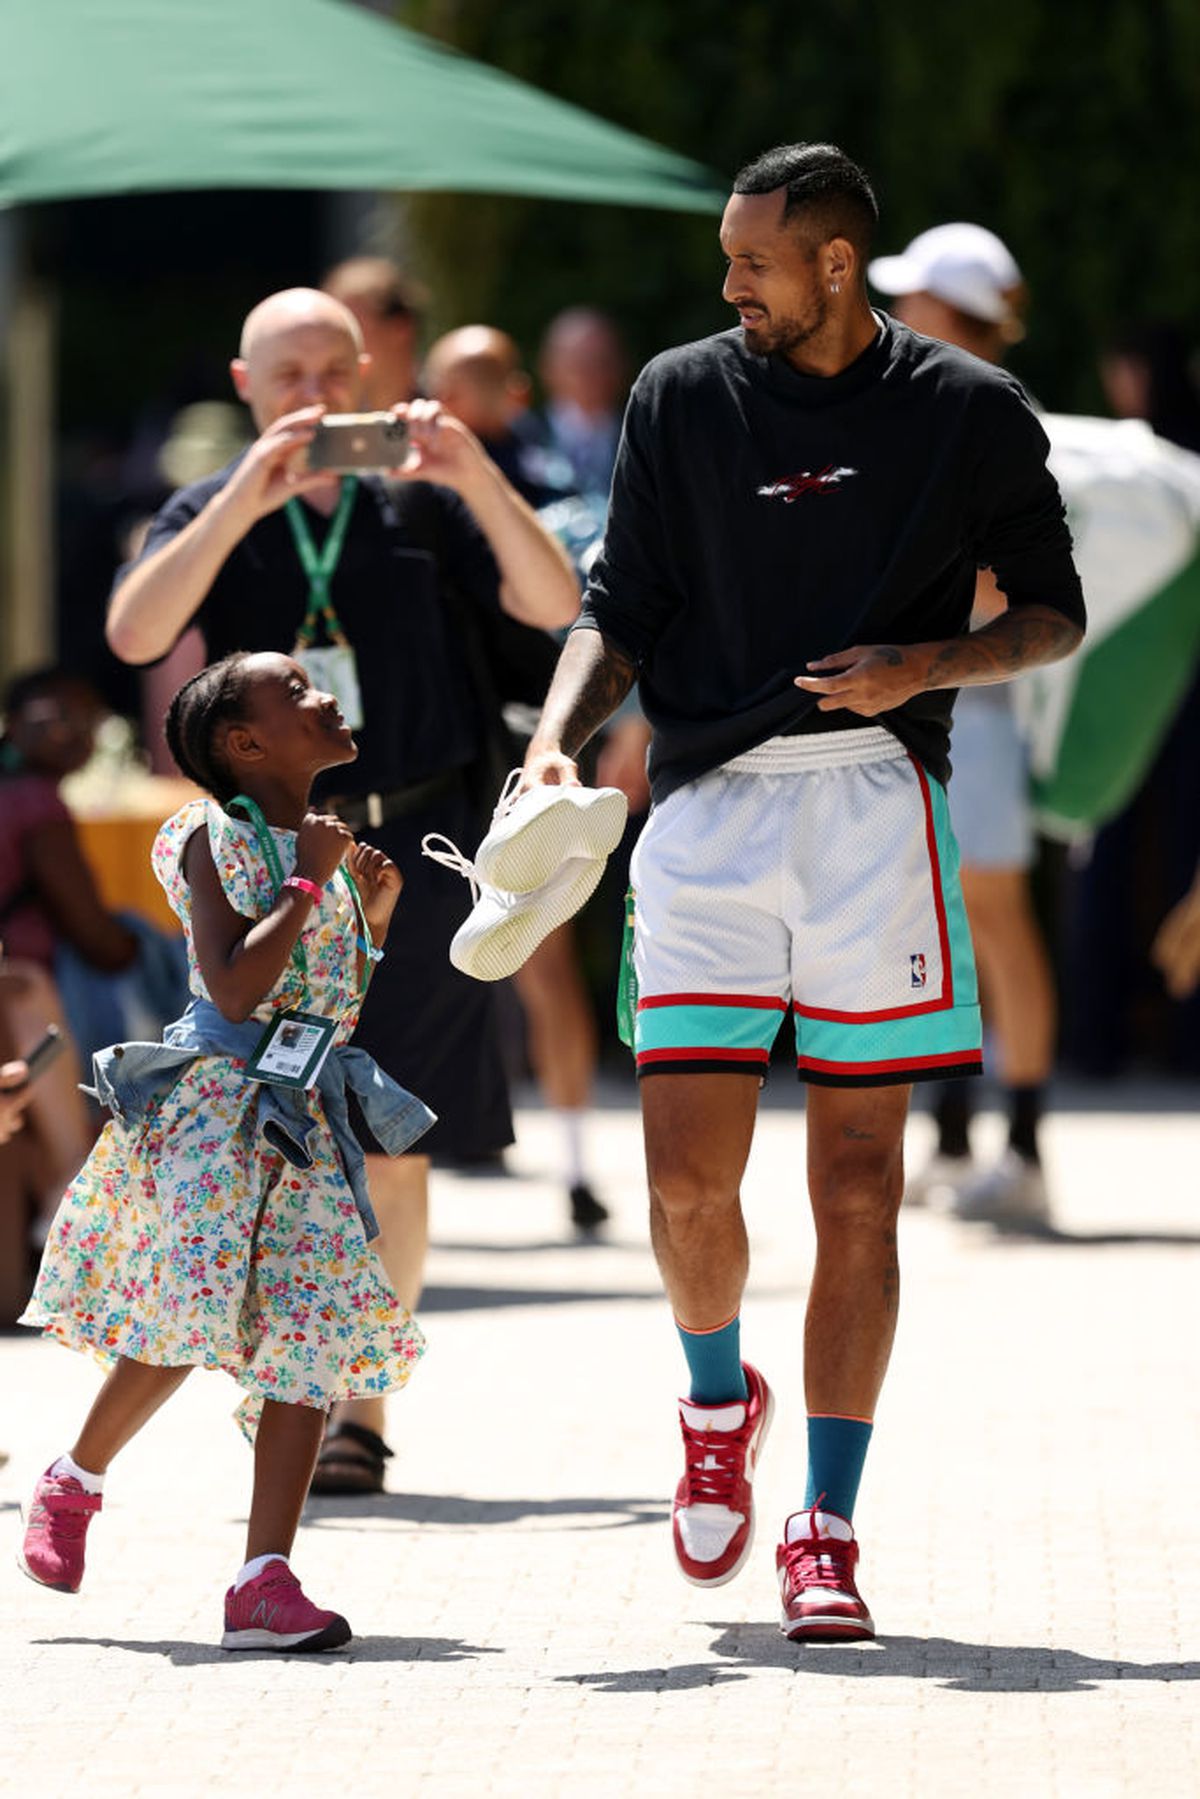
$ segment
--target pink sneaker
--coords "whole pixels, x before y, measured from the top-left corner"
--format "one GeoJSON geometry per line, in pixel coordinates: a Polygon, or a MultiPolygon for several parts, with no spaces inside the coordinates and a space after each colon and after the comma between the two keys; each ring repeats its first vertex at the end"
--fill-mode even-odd
{"type": "Polygon", "coordinates": [[[102,1509],[102,1495],[87,1494],[80,1482],[71,1476],[55,1477],[49,1469],[38,1480],[27,1510],[25,1534],[17,1563],[32,1580],[56,1590],[73,1593],[79,1590],[84,1573],[86,1533],[92,1517],[102,1509]]]}
{"type": "Polygon", "coordinates": [[[335,1649],[349,1641],[353,1633],[347,1621],[337,1613],[317,1608],[305,1597],[299,1582],[285,1561],[276,1559],[238,1590],[231,1588],[225,1597],[224,1630],[220,1646],[227,1650],[274,1650],[300,1653],[335,1649]]]}
{"type": "Polygon", "coordinates": [[[757,1462],[773,1413],[773,1398],[764,1377],[749,1364],[742,1363],[749,1399],[709,1408],[684,1399],[678,1403],[686,1460],[685,1472],[676,1490],[673,1515],[673,1540],[677,1562],[685,1578],[693,1585],[714,1586],[730,1582],[743,1566],[753,1543],[754,1515],[751,1485],[757,1462]]]}
{"type": "Polygon", "coordinates": [[[850,1523],[838,1515],[812,1509],[792,1515],[785,1524],[784,1539],[777,1548],[776,1562],[782,1602],[781,1632],[792,1642],[829,1642],[873,1639],[876,1631],[867,1607],[858,1592],[854,1577],[860,1551],[850,1523]]]}

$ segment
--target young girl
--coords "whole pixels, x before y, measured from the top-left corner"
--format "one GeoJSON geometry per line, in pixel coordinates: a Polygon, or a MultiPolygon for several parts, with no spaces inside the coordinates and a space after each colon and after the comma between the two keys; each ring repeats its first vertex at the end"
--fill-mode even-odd
{"type": "Polygon", "coordinates": [[[288,1561],[330,1404],[402,1386],[422,1348],[420,1333],[388,1284],[367,1238],[375,1233],[360,1151],[348,1125],[347,1087],[386,1151],[398,1155],[430,1125],[433,1115],[347,1042],[401,888],[399,872],[379,851],[356,844],[341,821],[308,809],[310,786],[319,770],[354,760],[358,751],[336,705],[287,655],[230,656],[185,684],[171,704],[166,735],[180,768],[215,797],[190,803],[163,826],[153,849],[154,869],[186,931],[193,1003],[160,1045],[124,1044],[95,1058],[97,1090],[114,1117],[62,1201],[24,1321],[114,1364],[76,1442],[36,1483],[20,1563],[39,1583],[74,1593],[82,1582],[86,1528],[100,1508],[107,1466],[196,1366],[226,1369],[245,1390],[258,1427],[246,1559],[225,1599],[225,1649],[330,1650],[351,1638],[347,1620],[308,1601],[288,1561]]]}

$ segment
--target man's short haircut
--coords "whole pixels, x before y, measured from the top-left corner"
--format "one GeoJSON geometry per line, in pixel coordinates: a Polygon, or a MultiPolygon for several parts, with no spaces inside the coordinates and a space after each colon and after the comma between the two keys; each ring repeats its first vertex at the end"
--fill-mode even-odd
{"type": "Polygon", "coordinates": [[[798,218],[816,233],[818,243],[841,235],[850,241],[865,264],[878,220],[878,207],[872,187],[862,169],[834,145],[801,143],[773,147],[742,168],[734,179],[733,192],[739,195],[759,195],[785,189],[784,224],[798,218]]]}
{"type": "Polygon", "coordinates": [[[357,256],[341,262],[327,272],[321,284],[324,291],[347,305],[360,304],[382,319],[410,318],[419,323],[430,301],[427,291],[387,257],[357,256]]]}

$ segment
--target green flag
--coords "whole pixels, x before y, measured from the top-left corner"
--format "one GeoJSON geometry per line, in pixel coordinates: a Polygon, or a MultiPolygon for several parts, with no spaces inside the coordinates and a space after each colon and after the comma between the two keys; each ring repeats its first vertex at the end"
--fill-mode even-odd
{"type": "Polygon", "coordinates": [[[1049,464],[1064,495],[1089,616],[1087,638],[1077,656],[1024,675],[1015,685],[1017,710],[1030,745],[1034,803],[1040,825],[1048,834],[1068,839],[1089,833],[1117,813],[1138,790],[1193,675],[1200,649],[1200,458],[1159,438],[1141,421],[1116,421],[1049,414],[1040,419],[1052,443],[1049,464]]]}

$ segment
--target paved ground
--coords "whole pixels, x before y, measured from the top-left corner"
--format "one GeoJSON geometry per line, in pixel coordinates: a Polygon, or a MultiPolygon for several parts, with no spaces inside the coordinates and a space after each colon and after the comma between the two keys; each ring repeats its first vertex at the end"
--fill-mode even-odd
{"type": "Polygon", "coordinates": [[[801,1499],[803,1431],[798,1340],[811,1238],[797,1190],[803,1120],[781,1108],[765,1111],[746,1193],[756,1262],[744,1337],[783,1401],[760,1478],[760,1540],[739,1582],[705,1595],[682,1584],[671,1567],[665,1501],[678,1474],[671,1408],[681,1366],[645,1244],[637,1122],[627,1105],[605,1111],[595,1138],[598,1172],[619,1216],[605,1247],[565,1246],[546,1120],[525,1113],[513,1180],[441,1181],[426,1327],[431,1351],[394,1413],[393,1493],[380,1501],[313,1504],[296,1560],[310,1590],[347,1611],[360,1635],[349,1653],[321,1658],[227,1658],[214,1648],[222,1592],[238,1556],[249,1460],[229,1420],[233,1388],[199,1376],[118,1467],[94,1538],[87,1590],[74,1600],[35,1588],[12,1568],[19,1496],[48,1456],[67,1441],[96,1380],[81,1359],[24,1337],[0,1338],[0,1439],[12,1456],[0,1479],[0,1787],[36,1795],[312,1791],[357,1795],[752,1794],[1194,1795],[1200,1788],[1200,1434],[1196,1401],[1200,1296],[1200,1116],[1149,1104],[1140,1111],[1067,1110],[1048,1132],[1062,1228],[1052,1241],[1005,1239],[925,1213],[905,1215],[905,1314],[859,1509],[863,1586],[882,1633],[877,1647],[796,1650],[777,1635],[772,1560],[776,1525],[801,1499]]]}

